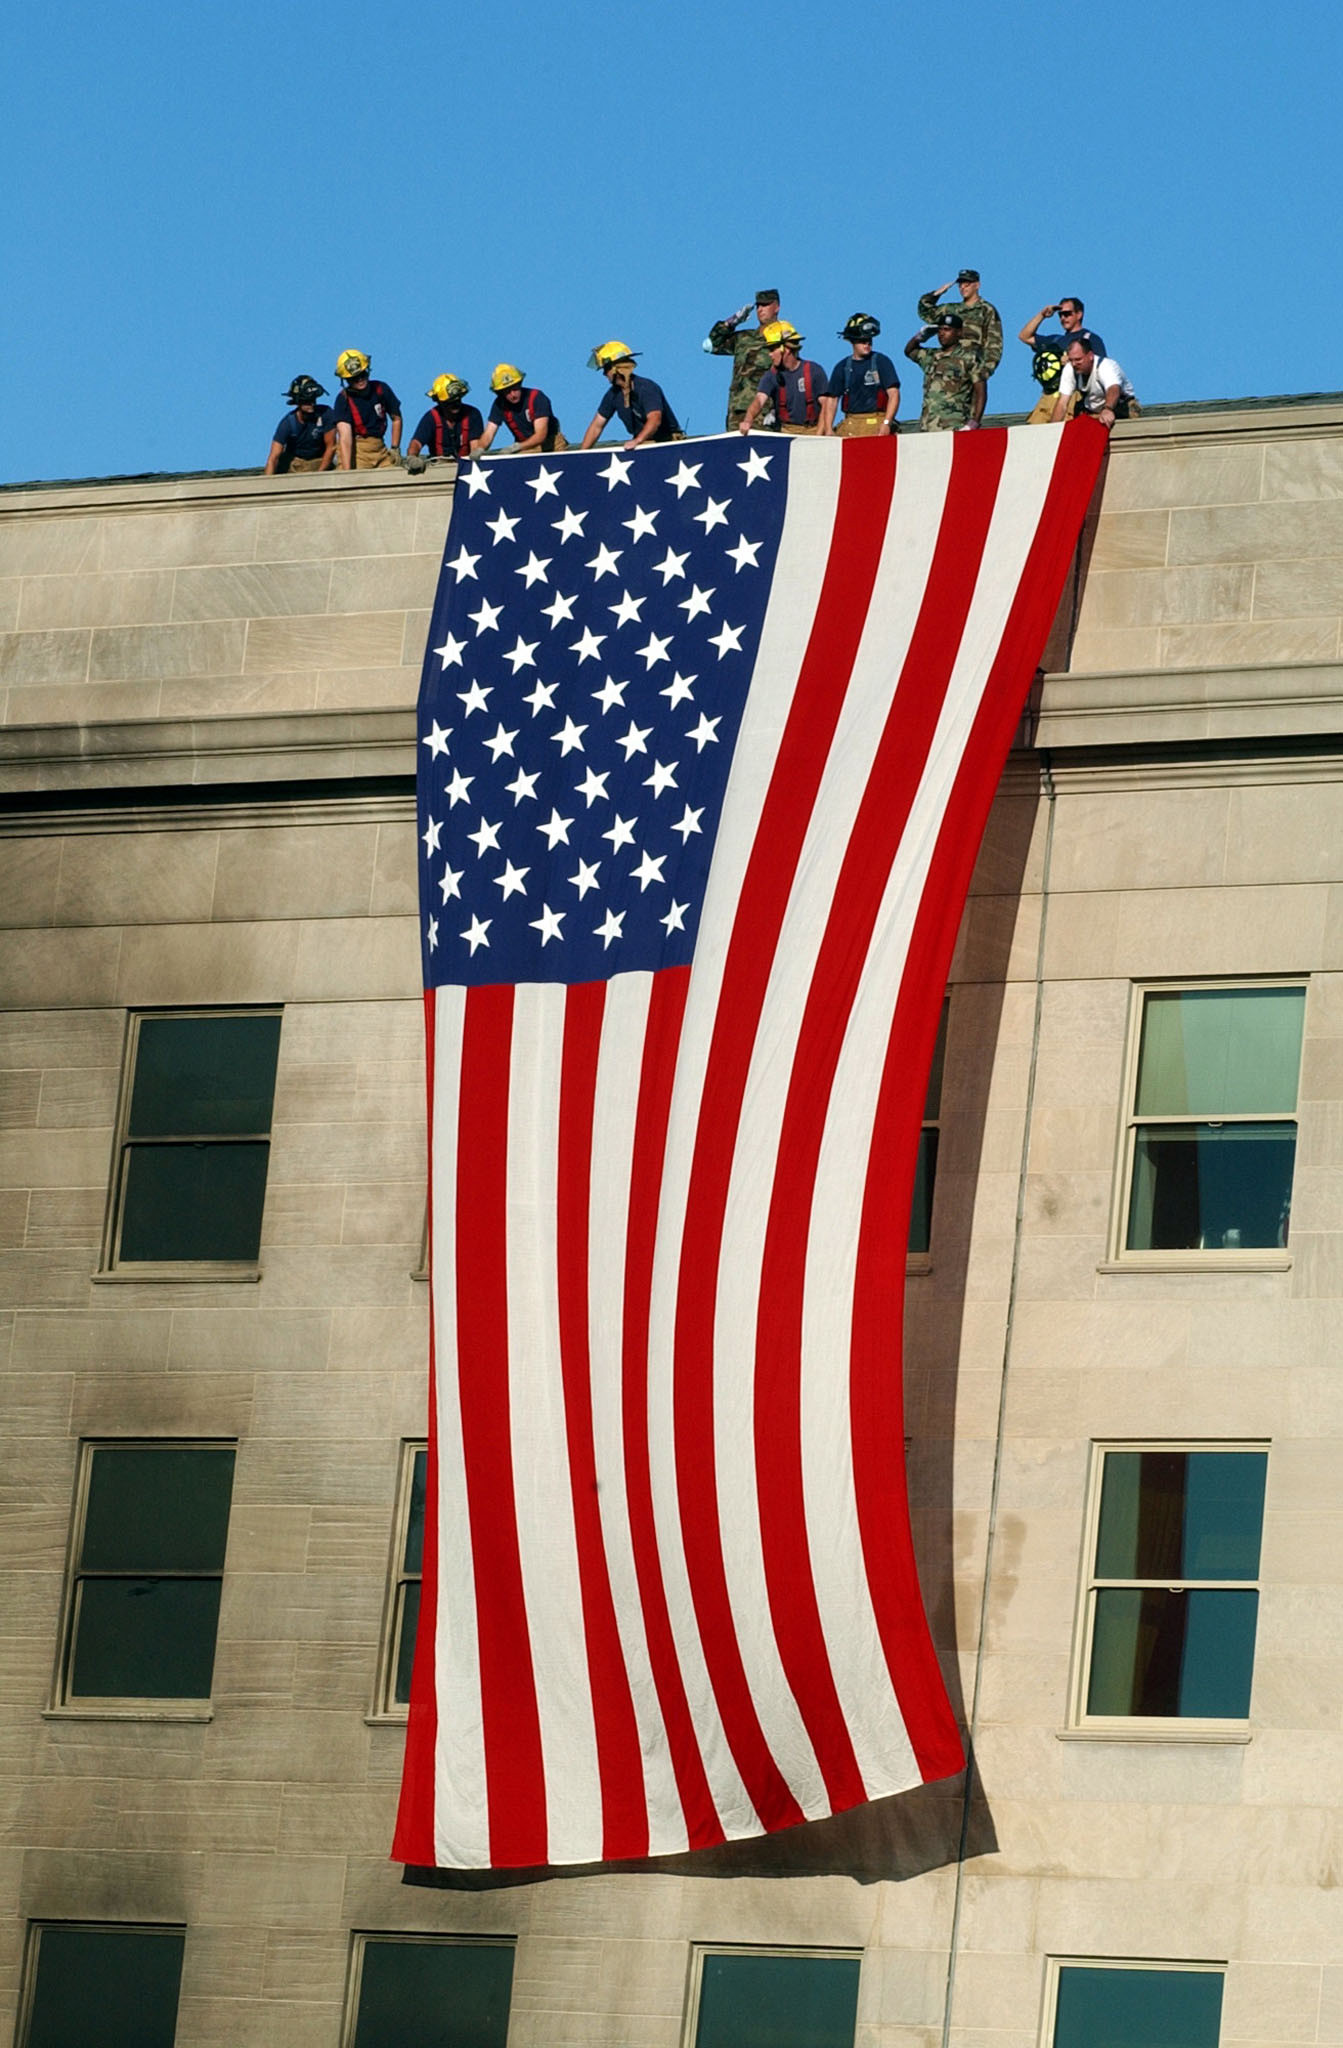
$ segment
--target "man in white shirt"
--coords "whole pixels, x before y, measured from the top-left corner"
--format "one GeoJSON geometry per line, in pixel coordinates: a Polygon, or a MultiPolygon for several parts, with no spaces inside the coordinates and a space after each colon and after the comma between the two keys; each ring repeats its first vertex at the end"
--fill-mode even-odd
{"type": "Polygon", "coordinates": [[[1053,415],[1055,423],[1067,419],[1070,401],[1075,391],[1080,394],[1080,409],[1096,417],[1108,428],[1118,419],[1136,416],[1139,410],[1134,389],[1118,362],[1108,357],[1097,357],[1088,339],[1073,338],[1069,343],[1053,415]]]}

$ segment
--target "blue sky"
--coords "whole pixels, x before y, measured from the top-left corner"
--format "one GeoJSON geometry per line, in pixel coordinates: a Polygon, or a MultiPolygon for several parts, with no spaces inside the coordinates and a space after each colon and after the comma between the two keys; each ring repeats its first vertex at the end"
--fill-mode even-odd
{"type": "MultiPolygon", "coordinates": [[[[8,26],[4,177],[10,403],[0,416],[0,481],[242,466],[262,462],[289,377],[310,370],[333,389],[336,352],[359,345],[401,395],[411,430],[432,375],[453,368],[481,395],[496,359],[514,360],[547,389],[574,439],[601,395],[586,353],[612,334],[631,343],[693,432],[721,427],[727,369],[699,351],[710,322],[771,282],[826,366],[843,351],[835,332],[855,308],[877,312],[894,356],[914,329],[917,293],[975,264],[1011,335],[1042,303],[1074,290],[1147,399],[1206,398],[1343,386],[1336,218],[1343,138],[1336,100],[1343,34],[1336,5],[1187,4],[1028,10],[968,0],[941,9],[825,8],[781,0],[758,12],[691,1],[591,11],[534,0],[443,9],[397,0],[349,14],[274,0],[131,0],[123,6],[29,3],[8,26]]],[[[990,408],[1031,402],[1028,352],[1010,337],[990,408]]]]}

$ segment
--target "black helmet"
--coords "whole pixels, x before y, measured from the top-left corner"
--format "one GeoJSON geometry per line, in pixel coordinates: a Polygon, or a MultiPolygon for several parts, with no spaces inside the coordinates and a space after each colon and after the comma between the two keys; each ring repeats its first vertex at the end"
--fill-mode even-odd
{"type": "Polygon", "coordinates": [[[299,375],[294,378],[284,396],[296,405],[316,400],[326,395],[326,388],[322,386],[311,375],[299,375]]]}
{"type": "Polygon", "coordinates": [[[850,317],[841,331],[841,338],[854,342],[874,340],[881,331],[880,322],[870,314],[859,312],[850,317]]]}
{"type": "Polygon", "coordinates": [[[1032,376],[1041,385],[1043,393],[1053,393],[1059,390],[1064,360],[1055,346],[1038,346],[1033,353],[1032,376]]]}

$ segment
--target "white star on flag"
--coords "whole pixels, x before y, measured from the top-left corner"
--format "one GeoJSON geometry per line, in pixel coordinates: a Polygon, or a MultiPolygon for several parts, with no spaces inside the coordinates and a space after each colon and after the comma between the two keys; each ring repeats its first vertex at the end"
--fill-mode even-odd
{"type": "Polygon", "coordinates": [[[458,476],[466,481],[469,497],[473,498],[483,491],[488,496],[490,489],[490,478],[480,462],[469,464],[458,476]]]}
{"type": "Polygon", "coordinates": [[[428,920],[426,936],[428,947],[431,951],[436,950],[438,934],[438,919],[432,916],[428,920]]]}
{"type": "Polygon", "coordinates": [[[601,705],[603,714],[615,707],[624,708],[624,692],[629,687],[628,682],[617,682],[608,675],[601,689],[592,693],[594,700],[601,705]]]}
{"type": "Polygon", "coordinates": [[[494,521],[486,522],[487,528],[494,536],[494,545],[506,540],[512,542],[515,536],[515,531],[521,519],[517,516],[510,516],[501,509],[494,521]]]}
{"type": "Polygon", "coordinates": [[[671,643],[672,635],[661,637],[651,633],[645,646],[635,651],[645,660],[648,671],[659,662],[668,660],[667,650],[671,643]]]}
{"type": "Polygon", "coordinates": [[[608,483],[608,489],[614,488],[617,483],[628,483],[633,466],[632,461],[624,458],[613,452],[607,467],[597,473],[608,483]]]}
{"type": "Polygon", "coordinates": [[[718,525],[726,525],[729,500],[717,501],[710,497],[704,510],[693,515],[696,521],[703,524],[706,535],[718,525]]]}
{"type": "Polygon", "coordinates": [[[688,843],[689,837],[702,831],[699,821],[703,814],[703,807],[694,810],[687,804],[681,819],[670,828],[682,835],[683,843],[688,843]]]}
{"type": "Polygon", "coordinates": [[[526,799],[535,799],[536,795],[535,785],[540,778],[540,770],[530,772],[519,770],[513,781],[505,785],[506,790],[514,796],[515,805],[526,799]]]}
{"type": "Polygon", "coordinates": [[[514,894],[526,894],[524,884],[525,876],[530,872],[529,868],[518,868],[510,861],[506,860],[504,872],[499,876],[493,878],[496,885],[502,888],[504,901],[514,894]]]}
{"type": "Polygon", "coordinates": [[[658,692],[669,699],[670,708],[674,709],[680,703],[687,700],[693,701],[693,684],[697,679],[696,675],[684,676],[677,670],[670,685],[658,692]]]}
{"type": "Polygon", "coordinates": [[[633,845],[633,827],[637,820],[633,819],[625,819],[617,815],[611,828],[601,835],[605,839],[610,839],[613,853],[618,851],[623,845],[633,845]]]}
{"type": "Polygon", "coordinates": [[[508,651],[502,658],[513,664],[514,676],[516,677],[521,668],[535,665],[534,658],[538,642],[526,643],[520,635],[513,649],[508,651]]]}
{"type": "Polygon", "coordinates": [[[623,550],[612,550],[604,543],[600,543],[597,555],[585,565],[595,572],[594,580],[599,580],[603,575],[616,573],[616,565],[620,558],[623,550]]]}
{"type": "Polygon", "coordinates": [[[498,823],[491,824],[483,816],[476,832],[465,835],[477,846],[478,857],[483,857],[486,852],[499,850],[498,835],[501,828],[498,823]]]}
{"type": "Polygon", "coordinates": [[[571,716],[566,716],[564,725],[560,731],[551,736],[553,741],[560,745],[562,759],[575,749],[582,752],[582,736],[587,730],[586,724],[576,724],[571,716]]]}
{"type": "Polygon", "coordinates": [[[557,628],[561,622],[572,621],[576,596],[567,597],[557,592],[550,605],[541,608],[541,615],[550,619],[553,628],[557,628]]]}
{"type": "Polygon", "coordinates": [[[689,557],[689,552],[677,553],[669,547],[663,561],[653,565],[653,571],[663,576],[664,590],[673,578],[684,578],[685,571],[684,566],[689,557]]]}
{"type": "Polygon", "coordinates": [[[670,937],[673,931],[685,931],[684,919],[688,904],[681,904],[673,900],[668,913],[659,920],[670,937]]]}
{"type": "Polygon", "coordinates": [[[487,631],[498,629],[498,620],[502,613],[503,605],[493,606],[483,599],[479,609],[468,615],[475,624],[477,637],[487,631]]]}
{"type": "Polygon", "coordinates": [[[627,623],[638,623],[641,611],[646,599],[642,597],[635,598],[627,591],[623,591],[620,602],[607,608],[617,620],[617,624],[622,626],[627,623]]]}
{"type": "Polygon", "coordinates": [[[543,946],[552,938],[562,940],[561,925],[566,912],[552,910],[548,904],[543,904],[541,918],[529,921],[530,927],[540,933],[541,942],[543,946]]]}
{"type": "Polygon", "coordinates": [[[772,457],[764,455],[752,448],[748,454],[747,460],[737,465],[745,474],[748,486],[758,480],[768,480],[770,464],[772,457]]]}
{"type": "Polygon", "coordinates": [[[590,809],[593,802],[598,799],[608,800],[608,793],[605,786],[611,771],[596,772],[589,766],[583,780],[575,786],[575,793],[582,795],[585,799],[586,806],[590,809]]]}
{"type": "Polygon", "coordinates": [[[442,900],[445,905],[449,898],[460,896],[460,884],[465,870],[457,870],[447,867],[439,883],[442,900]]]}
{"type": "Polygon", "coordinates": [[[711,600],[714,594],[713,588],[704,591],[695,583],[689,597],[679,602],[678,607],[686,612],[687,623],[699,615],[708,613],[711,600]]]}
{"type": "Polygon", "coordinates": [[[469,928],[461,933],[460,937],[469,942],[473,957],[479,945],[489,946],[487,934],[492,920],[482,920],[474,915],[469,928]]]}
{"type": "Polygon", "coordinates": [[[637,506],[632,519],[621,522],[631,532],[632,540],[636,542],[646,535],[650,536],[655,535],[656,528],[657,512],[637,506]]]}
{"type": "Polygon", "coordinates": [[[600,862],[589,863],[579,860],[579,872],[568,879],[578,888],[580,900],[584,898],[589,890],[599,886],[597,877],[600,862]]]}
{"type": "Polygon", "coordinates": [[[560,520],[552,523],[554,530],[558,532],[562,542],[574,537],[582,537],[587,511],[580,512],[566,506],[560,520]]]}
{"type": "Polygon", "coordinates": [[[531,706],[533,718],[543,709],[552,709],[558,684],[546,684],[538,679],[531,692],[524,695],[521,701],[531,706]]]}
{"type": "Polygon", "coordinates": [[[458,579],[469,578],[475,581],[476,573],[476,565],[481,559],[480,553],[470,554],[464,545],[460,549],[457,557],[446,565],[458,579]]]}
{"type": "Polygon", "coordinates": [[[458,640],[450,632],[442,645],[434,648],[433,652],[439,656],[442,668],[452,665],[461,665],[462,654],[467,644],[466,640],[458,640]]]}
{"type": "Polygon", "coordinates": [[[536,504],[544,495],[554,495],[558,498],[558,483],[562,474],[560,470],[550,471],[543,464],[539,469],[536,477],[528,480],[528,487],[534,491],[536,504]]]}
{"type": "Polygon", "coordinates": [[[475,778],[471,776],[463,776],[460,771],[456,771],[451,782],[446,789],[450,808],[455,808],[457,804],[468,800],[470,787],[475,778]]]}
{"type": "Polygon", "coordinates": [[[676,489],[678,502],[688,489],[699,488],[699,477],[703,464],[689,465],[682,459],[677,470],[667,481],[676,489]]]}
{"type": "Polygon", "coordinates": [[[442,728],[435,718],[430,733],[422,739],[421,744],[431,749],[431,758],[437,758],[447,753],[447,742],[453,728],[442,728]]]}
{"type": "Polygon", "coordinates": [[[626,733],[617,740],[616,744],[624,748],[626,763],[630,760],[634,752],[647,752],[646,742],[653,730],[652,726],[640,729],[632,720],[626,733]]]}
{"type": "Polygon", "coordinates": [[[492,760],[497,763],[501,754],[513,755],[513,742],[517,736],[517,729],[510,731],[505,729],[501,721],[492,737],[484,741],[484,746],[491,754],[492,760]]]}
{"type": "Polygon", "coordinates": [[[464,715],[469,717],[472,712],[478,709],[482,711],[486,710],[488,697],[492,694],[492,686],[484,687],[474,680],[466,691],[457,693],[464,706],[464,715]]]}
{"type": "Polygon", "coordinates": [[[432,854],[437,851],[441,850],[440,841],[442,826],[440,821],[428,818],[426,830],[421,836],[425,846],[426,854],[432,854]]]}
{"type": "Polygon", "coordinates": [[[757,557],[764,542],[748,542],[744,535],[740,535],[736,547],[725,551],[727,558],[734,561],[738,574],[746,565],[755,568],[759,566],[757,557]]]}
{"type": "Polygon", "coordinates": [[[675,785],[677,762],[667,763],[655,761],[652,773],[645,780],[645,786],[651,787],[656,798],[666,789],[675,785]]]}
{"type": "Polygon", "coordinates": [[[594,929],[594,935],[603,939],[604,949],[621,936],[621,930],[626,913],[608,909],[606,916],[600,925],[594,929]]]}
{"type": "Polygon", "coordinates": [[[556,843],[569,844],[568,833],[574,819],[562,817],[557,807],[552,807],[550,819],[536,826],[537,831],[547,838],[548,848],[553,852],[556,843]]]}
{"type": "Polygon", "coordinates": [[[544,582],[548,580],[546,574],[552,558],[538,558],[533,550],[529,554],[527,562],[516,569],[514,573],[525,578],[524,588],[529,588],[537,581],[544,582]]]}
{"type": "Polygon", "coordinates": [[[709,644],[716,647],[720,661],[730,651],[741,652],[741,640],[745,627],[733,627],[724,622],[718,634],[709,636],[709,644]]]}
{"type": "Polygon", "coordinates": [[[709,718],[702,713],[697,725],[687,733],[687,738],[692,739],[701,753],[705,745],[717,741],[717,727],[721,721],[720,717],[709,718]]]}
{"type": "Polygon", "coordinates": [[[579,640],[571,644],[571,650],[578,655],[580,664],[588,659],[596,659],[607,635],[595,635],[590,628],[585,628],[579,640]]]}
{"type": "Polygon", "coordinates": [[[645,850],[639,862],[631,872],[632,878],[639,880],[641,895],[651,883],[656,882],[660,884],[664,882],[662,871],[667,855],[659,855],[655,857],[645,850]]]}

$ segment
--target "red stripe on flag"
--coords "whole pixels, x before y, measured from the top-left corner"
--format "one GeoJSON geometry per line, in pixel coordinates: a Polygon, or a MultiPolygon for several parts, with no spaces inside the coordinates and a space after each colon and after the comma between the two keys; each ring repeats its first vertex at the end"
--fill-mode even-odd
{"type": "MultiPolygon", "coordinates": [[[[428,1377],[428,1437],[423,1533],[421,1598],[412,1673],[403,1775],[391,1858],[412,1865],[431,1867],[436,1863],[434,1790],[437,1735],[437,1697],[435,1648],[438,1595],[438,1499],[436,1375],[431,1282],[428,1377]]],[[[432,1167],[436,997],[434,989],[424,991],[427,1116],[429,1164],[426,1216],[427,1246],[432,1244],[432,1167]]]]}
{"type": "Polygon", "coordinates": [[[648,1851],[648,1821],[639,1732],[614,1608],[603,1537],[594,1442],[589,1317],[590,1202],[594,1108],[606,983],[572,985],[566,993],[557,1160],[557,1273],[558,1313],[569,1465],[586,1649],[591,1690],[603,1816],[603,1859],[645,1856],[648,1851]]]}
{"type": "Polygon", "coordinates": [[[510,1866],[543,1864],[547,1846],[544,1762],[519,1547],[511,1441],[507,1277],[507,1140],[514,991],[507,985],[469,989],[465,1005],[459,1111],[456,1205],[458,1376],[479,1647],[481,1705],[492,1864],[510,1866]]]}
{"type": "Polygon", "coordinates": [[[873,1130],[856,1266],[852,1334],[852,1441],[859,1522],[879,1629],[908,1734],[925,1781],[960,1770],[964,1760],[923,1610],[908,1518],[902,1404],[890,1397],[899,1355],[908,1226],[919,1127],[943,991],[979,846],[1016,722],[1049,631],[1106,444],[1104,429],[1082,418],[1065,426],[1037,528],[943,818],[913,932],[887,1052],[873,1130]]]}
{"type": "Polygon", "coordinates": [[[1006,450],[1005,436],[958,436],[924,598],[845,852],[806,1002],[781,1129],[762,1263],[756,1344],[755,1427],[764,1562],[779,1651],[837,1811],[866,1797],[830,1668],[811,1570],[808,1534],[803,1514],[801,1375],[807,1244],[817,1169],[836,1069],[885,890],[935,733],[972,599],[1006,450]]]}
{"type": "MultiPolygon", "coordinates": [[[[714,1327],[723,1229],[743,1097],[773,959],[801,848],[846,692],[881,556],[895,473],[896,441],[865,449],[866,460],[843,463],[829,556],[813,624],[745,875],[726,961],[705,1078],[682,1240],[675,1327],[675,1442],[682,1534],[701,1640],[730,1748],[765,1829],[794,1825],[804,1817],[765,1740],[736,1638],[719,1525],[714,1428],[714,1327]]],[[[827,1759],[852,1791],[847,1804],[864,1796],[846,1735],[847,1759],[827,1759]]],[[[788,1512],[801,1519],[800,1463],[796,1465],[788,1512]]],[[[787,1586],[783,1598],[815,1600],[810,1580],[787,1586]]],[[[766,1464],[775,1454],[773,1441],[766,1444],[766,1464]]]]}
{"type": "Polygon", "coordinates": [[[679,1043],[690,979],[690,968],[666,969],[653,977],[645,1034],[631,1166],[623,1310],[622,1423],[629,1525],[650,1664],[691,1849],[712,1846],[724,1840],[686,1695],[670,1621],[661,1566],[651,1483],[648,1390],[650,1301],[666,1140],[679,1043]]]}

